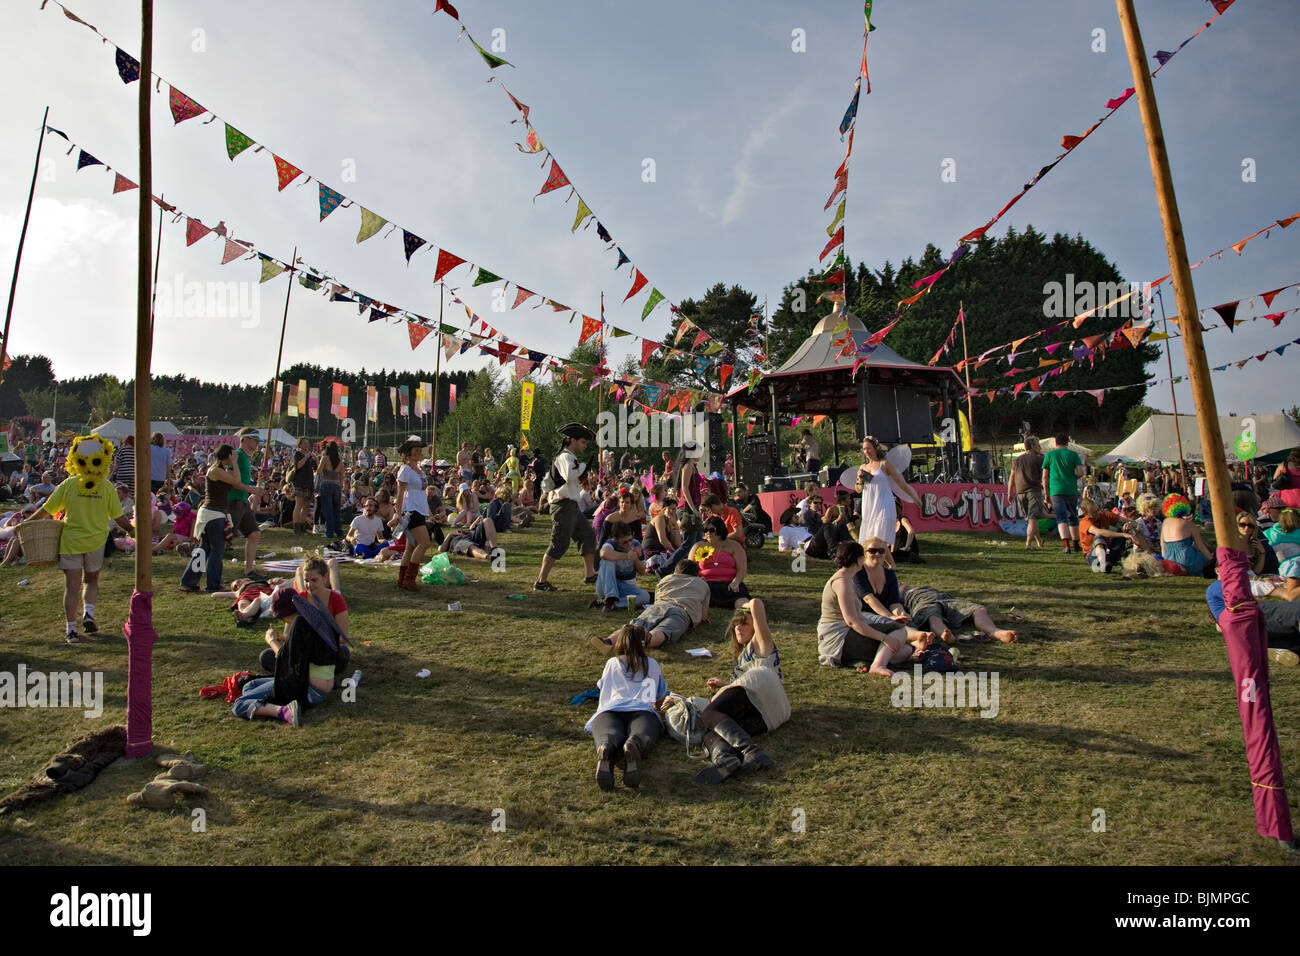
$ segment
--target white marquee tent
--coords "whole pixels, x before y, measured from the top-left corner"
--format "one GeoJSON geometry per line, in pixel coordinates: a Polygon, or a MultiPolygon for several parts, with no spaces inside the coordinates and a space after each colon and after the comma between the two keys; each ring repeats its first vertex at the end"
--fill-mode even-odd
{"type": "MultiPolygon", "coordinates": [[[[1262,458],[1300,447],[1300,426],[1285,414],[1258,414],[1247,416],[1219,416],[1220,429],[1224,444],[1223,452],[1228,461],[1237,461],[1233,448],[1237,437],[1242,433],[1248,419],[1254,419],[1256,440],[1256,458],[1262,458]]],[[[1098,461],[1103,464],[1120,460],[1174,462],[1178,461],[1178,441],[1175,429],[1175,416],[1168,414],[1154,414],[1132,434],[1098,461]]],[[[1195,416],[1179,415],[1178,420],[1184,457],[1189,460],[1204,460],[1195,416]]]]}

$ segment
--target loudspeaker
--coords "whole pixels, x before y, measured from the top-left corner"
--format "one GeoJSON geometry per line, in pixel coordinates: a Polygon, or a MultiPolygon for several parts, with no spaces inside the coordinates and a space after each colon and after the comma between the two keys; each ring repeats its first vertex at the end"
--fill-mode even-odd
{"type": "Polygon", "coordinates": [[[823,468],[819,476],[819,483],[824,487],[833,487],[837,484],[842,473],[846,470],[848,466],[842,465],[830,465],[823,468]]]}
{"type": "Polygon", "coordinates": [[[991,456],[987,450],[973,449],[970,453],[970,470],[976,482],[991,482],[993,478],[991,456]]]}
{"type": "Polygon", "coordinates": [[[928,397],[911,390],[870,384],[866,375],[858,380],[858,439],[870,434],[883,444],[894,444],[902,442],[927,443],[932,440],[933,430],[928,397]]]}
{"type": "Polygon", "coordinates": [[[741,449],[741,459],[737,464],[740,479],[752,490],[759,488],[768,477],[778,474],[778,458],[777,447],[768,434],[744,437],[741,449]]]}
{"type": "Polygon", "coordinates": [[[704,412],[704,406],[701,402],[696,411],[704,414],[705,427],[697,431],[696,439],[701,441],[704,447],[699,466],[700,473],[707,477],[714,472],[722,473],[726,455],[730,449],[724,437],[722,414],[704,412]]]}

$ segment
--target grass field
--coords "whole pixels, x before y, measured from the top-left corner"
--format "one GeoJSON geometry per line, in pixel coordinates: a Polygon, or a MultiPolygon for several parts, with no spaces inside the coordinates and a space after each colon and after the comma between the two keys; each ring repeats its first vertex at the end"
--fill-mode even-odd
{"type": "MultiPolygon", "coordinates": [[[[581,729],[595,705],[568,706],[569,697],[594,685],[604,661],[585,642],[622,618],[590,610],[577,556],[567,556],[551,579],[564,591],[546,596],[530,590],[550,526],[505,537],[511,555],[505,575],[465,561],[471,583],[460,588],[423,586],[415,597],[396,590],[393,568],[343,568],[361,683],[355,704],[333,700],[309,713],[305,727],[236,720],[225,702],[200,700],[197,688],[256,665],[262,629],[239,630],[210,597],[179,592],[180,558],[161,558],[155,565],[154,727],[157,743],[193,752],[209,764],[206,832],[193,832],[189,808],[160,812],[130,808],[124,798],[159,771],[151,761],[118,761],[88,788],[0,821],[0,862],[84,864],[273,863],[547,863],[1280,864],[1285,855],[1255,833],[1249,779],[1225,650],[1207,615],[1199,578],[1135,582],[1089,573],[1081,557],[1050,550],[1026,556],[1020,541],[968,533],[925,536],[926,566],[904,569],[904,582],[929,583],[988,604],[998,622],[1019,629],[1020,644],[963,644],[962,665],[1000,674],[1000,713],[992,720],[964,710],[891,708],[889,681],[818,666],[814,624],[829,563],[812,561],[802,576],[769,544],[751,560],[750,588],[768,603],[794,712],[791,722],[760,741],[776,761],[772,770],[704,789],[690,780],[701,765],[667,737],[650,755],[640,790],[602,794],[593,783],[594,749],[581,729]],[[1093,829],[1097,808],[1105,812],[1105,833],[1093,829]],[[447,612],[448,600],[463,601],[463,613],[447,612]]],[[[119,633],[132,585],[131,561],[119,557],[105,574],[97,614],[105,639],[77,648],[61,641],[61,574],[49,567],[0,570],[0,670],[104,670],[106,712],[94,722],[71,710],[0,710],[0,794],[16,789],[74,737],[125,719],[126,647],[119,633]]],[[[715,620],[657,657],[673,690],[703,695],[705,677],[725,675],[721,637],[727,613],[714,609],[715,620]],[[715,660],[692,660],[683,648],[710,646],[715,660]]],[[[1286,769],[1300,774],[1300,671],[1279,668],[1272,674],[1274,710],[1286,769]]],[[[263,553],[312,543],[280,531],[264,534],[263,553]]]]}

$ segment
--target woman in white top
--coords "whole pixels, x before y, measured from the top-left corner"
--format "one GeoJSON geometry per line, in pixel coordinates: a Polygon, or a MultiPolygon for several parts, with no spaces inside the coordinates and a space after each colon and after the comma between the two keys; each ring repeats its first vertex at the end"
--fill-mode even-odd
{"type": "Polygon", "coordinates": [[[405,527],[406,547],[400,563],[398,585],[401,589],[418,590],[417,576],[420,564],[430,543],[428,527],[429,509],[424,477],[414,465],[419,461],[424,444],[413,436],[399,446],[398,455],[402,463],[397,476],[397,491],[394,503],[394,514],[389,526],[401,533],[400,527],[405,527]]]}
{"type": "MultiPolygon", "coordinates": [[[[862,442],[863,463],[858,469],[855,488],[862,496],[858,542],[864,546],[874,538],[890,541],[894,540],[897,521],[895,490],[920,506],[921,499],[892,464],[886,460],[883,450],[874,437],[866,436],[862,442]]],[[[892,557],[888,563],[893,566],[892,557]]]]}
{"type": "Polygon", "coordinates": [[[585,731],[594,737],[598,756],[596,779],[599,788],[608,792],[614,789],[613,765],[621,748],[625,758],[624,784],[631,789],[640,783],[640,763],[663,730],[658,713],[668,695],[668,688],[658,662],[646,655],[647,635],[643,627],[628,623],[615,635],[612,653],[597,684],[600,694],[597,712],[586,724],[585,731]]]}

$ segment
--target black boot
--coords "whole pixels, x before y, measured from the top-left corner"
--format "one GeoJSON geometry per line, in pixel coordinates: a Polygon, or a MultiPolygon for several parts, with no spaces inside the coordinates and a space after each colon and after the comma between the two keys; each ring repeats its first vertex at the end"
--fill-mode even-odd
{"type": "Polygon", "coordinates": [[[640,762],[644,757],[649,748],[648,742],[637,736],[633,735],[628,738],[623,747],[625,762],[623,778],[624,785],[630,788],[635,788],[639,786],[641,773],[640,762]]]}
{"type": "Polygon", "coordinates": [[[766,769],[772,765],[771,758],[755,744],[750,735],[738,724],[729,717],[715,725],[714,732],[742,756],[742,771],[752,771],[766,769]]]}
{"type": "Polygon", "coordinates": [[[711,763],[694,777],[694,783],[713,785],[719,784],[732,775],[740,771],[742,766],[742,756],[715,731],[709,731],[703,738],[702,745],[711,763]]]}
{"type": "Polygon", "coordinates": [[[597,750],[598,760],[596,771],[596,781],[601,790],[611,793],[614,789],[613,758],[614,751],[606,746],[598,746],[597,750]]]}

